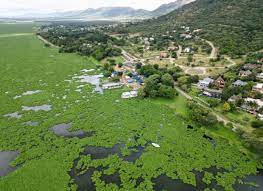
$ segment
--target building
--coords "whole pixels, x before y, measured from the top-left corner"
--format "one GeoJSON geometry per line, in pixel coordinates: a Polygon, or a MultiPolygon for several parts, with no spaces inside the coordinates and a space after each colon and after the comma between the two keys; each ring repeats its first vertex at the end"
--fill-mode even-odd
{"type": "Polygon", "coordinates": [[[217,80],[215,80],[214,84],[216,84],[214,85],[220,89],[224,89],[225,83],[224,79],[220,76],[217,80]]]}
{"type": "Polygon", "coordinates": [[[263,83],[258,83],[254,86],[253,86],[252,90],[263,94],[263,83]]]}
{"type": "Polygon", "coordinates": [[[240,80],[235,81],[232,85],[235,87],[242,87],[248,84],[246,83],[248,82],[244,82],[240,80]]]}
{"type": "Polygon", "coordinates": [[[166,52],[160,52],[160,58],[168,58],[169,56],[170,55],[166,52]]]}
{"type": "Polygon", "coordinates": [[[221,90],[217,90],[205,88],[203,92],[203,95],[214,98],[220,98],[222,93],[222,91],[221,90]]]}
{"type": "Polygon", "coordinates": [[[252,73],[252,72],[248,70],[247,71],[243,71],[243,70],[239,72],[239,76],[242,77],[247,77],[251,75],[252,73]]]}
{"type": "Polygon", "coordinates": [[[257,75],[257,79],[262,80],[263,80],[263,73],[261,73],[257,75]]]}
{"type": "Polygon", "coordinates": [[[235,104],[238,100],[243,99],[241,97],[237,95],[235,95],[231,96],[228,100],[229,103],[231,103],[235,104]]]}
{"type": "Polygon", "coordinates": [[[247,110],[252,111],[256,110],[256,111],[263,107],[263,100],[261,99],[245,98],[244,100],[245,102],[242,107],[242,108],[247,110]],[[254,103],[255,105],[254,109],[249,103],[254,103]]]}
{"type": "Polygon", "coordinates": [[[184,53],[190,53],[191,52],[191,48],[189,47],[188,47],[184,49],[184,53]]]}
{"type": "Polygon", "coordinates": [[[256,69],[261,67],[261,65],[259,64],[245,64],[243,68],[247,70],[251,70],[256,69]]]}
{"type": "Polygon", "coordinates": [[[121,96],[122,99],[125,99],[134,98],[138,96],[138,91],[132,91],[128,92],[123,92],[121,96]]]}
{"type": "Polygon", "coordinates": [[[199,80],[199,81],[198,85],[197,83],[198,87],[204,88],[208,88],[207,87],[214,82],[214,80],[210,78],[204,78],[203,80],[199,80]]]}
{"type": "Polygon", "coordinates": [[[123,83],[106,83],[108,84],[103,84],[102,87],[103,90],[110,89],[114,89],[121,88],[123,85],[123,83]]]}

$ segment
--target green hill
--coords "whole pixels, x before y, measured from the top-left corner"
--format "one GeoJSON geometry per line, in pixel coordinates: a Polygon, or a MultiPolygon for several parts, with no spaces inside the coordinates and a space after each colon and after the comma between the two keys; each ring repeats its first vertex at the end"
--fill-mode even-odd
{"type": "Polygon", "coordinates": [[[132,24],[129,28],[131,32],[139,32],[152,33],[152,31],[157,32],[163,32],[175,29],[179,26],[184,25],[189,26],[193,29],[201,28],[204,31],[199,35],[202,37],[212,41],[220,48],[221,53],[234,54],[245,54],[246,52],[255,51],[263,49],[263,11],[262,0],[199,0],[186,5],[179,9],[174,11],[167,15],[154,19],[149,20],[136,24],[132,24]]]}

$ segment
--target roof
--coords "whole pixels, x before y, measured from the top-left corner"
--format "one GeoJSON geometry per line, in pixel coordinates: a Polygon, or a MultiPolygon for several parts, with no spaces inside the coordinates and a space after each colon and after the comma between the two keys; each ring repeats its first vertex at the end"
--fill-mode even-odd
{"type": "Polygon", "coordinates": [[[252,102],[256,103],[259,107],[263,107],[263,101],[260,99],[246,98],[245,97],[245,101],[248,102],[252,102]]]}
{"type": "Polygon", "coordinates": [[[199,80],[199,83],[204,83],[209,84],[214,82],[214,80],[210,78],[204,78],[203,80],[199,80]]]}
{"type": "Polygon", "coordinates": [[[258,83],[252,88],[259,89],[263,89],[263,83],[258,83]]]}
{"type": "Polygon", "coordinates": [[[218,77],[216,81],[224,81],[224,80],[221,76],[219,77],[218,77]]]}
{"type": "Polygon", "coordinates": [[[240,80],[238,80],[234,82],[233,85],[236,85],[243,86],[247,85],[247,82],[244,82],[240,80]]]}
{"type": "Polygon", "coordinates": [[[248,70],[244,71],[240,71],[241,76],[243,74],[247,75],[251,75],[253,73],[251,71],[248,70]]]}

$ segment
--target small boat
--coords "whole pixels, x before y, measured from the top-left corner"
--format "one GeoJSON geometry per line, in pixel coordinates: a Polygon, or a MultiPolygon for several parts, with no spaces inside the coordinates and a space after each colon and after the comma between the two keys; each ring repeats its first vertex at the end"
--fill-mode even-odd
{"type": "Polygon", "coordinates": [[[152,143],[153,146],[157,148],[160,148],[160,145],[156,144],[157,143],[152,143]]]}

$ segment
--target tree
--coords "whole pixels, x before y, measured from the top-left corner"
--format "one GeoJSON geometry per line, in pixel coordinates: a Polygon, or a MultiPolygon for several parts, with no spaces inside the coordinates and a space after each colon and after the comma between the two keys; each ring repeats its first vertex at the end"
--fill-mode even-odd
{"type": "Polygon", "coordinates": [[[187,59],[189,63],[193,62],[193,55],[191,54],[189,54],[187,58],[187,59]]]}
{"type": "Polygon", "coordinates": [[[171,57],[177,59],[178,57],[177,56],[177,52],[172,52],[171,55],[171,57]]]}
{"type": "Polygon", "coordinates": [[[169,86],[163,85],[161,85],[159,89],[158,93],[160,97],[170,98],[174,98],[175,96],[175,89],[169,86]]]}
{"type": "Polygon", "coordinates": [[[189,101],[187,105],[188,110],[188,114],[189,118],[197,124],[201,126],[212,126],[216,124],[218,122],[216,116],[213,115],[208,109],[204,108],[196,103],[192,101],[189,101]]]}
{"type": "Polygon", "coordinates": [[[162,84],[164,84],[164,85],[173,87],[174,85],[174,81],[172,76],[168,73],[167,73],[163,75],[161,79],[162,84]]]}
{"type": "Polygon", "coordinates": [[[259,120],[256,120],[251,122],[251,126],[254,128],[263,128],[263,121],[259,120]]]}
{"type": "Polygon", "coordinates": [[[227,112],[231,111],[231,107],[229,103],[225,102],[227,103],[224,103],[223,107],[223,111],[226,112],[227,112]]]}

